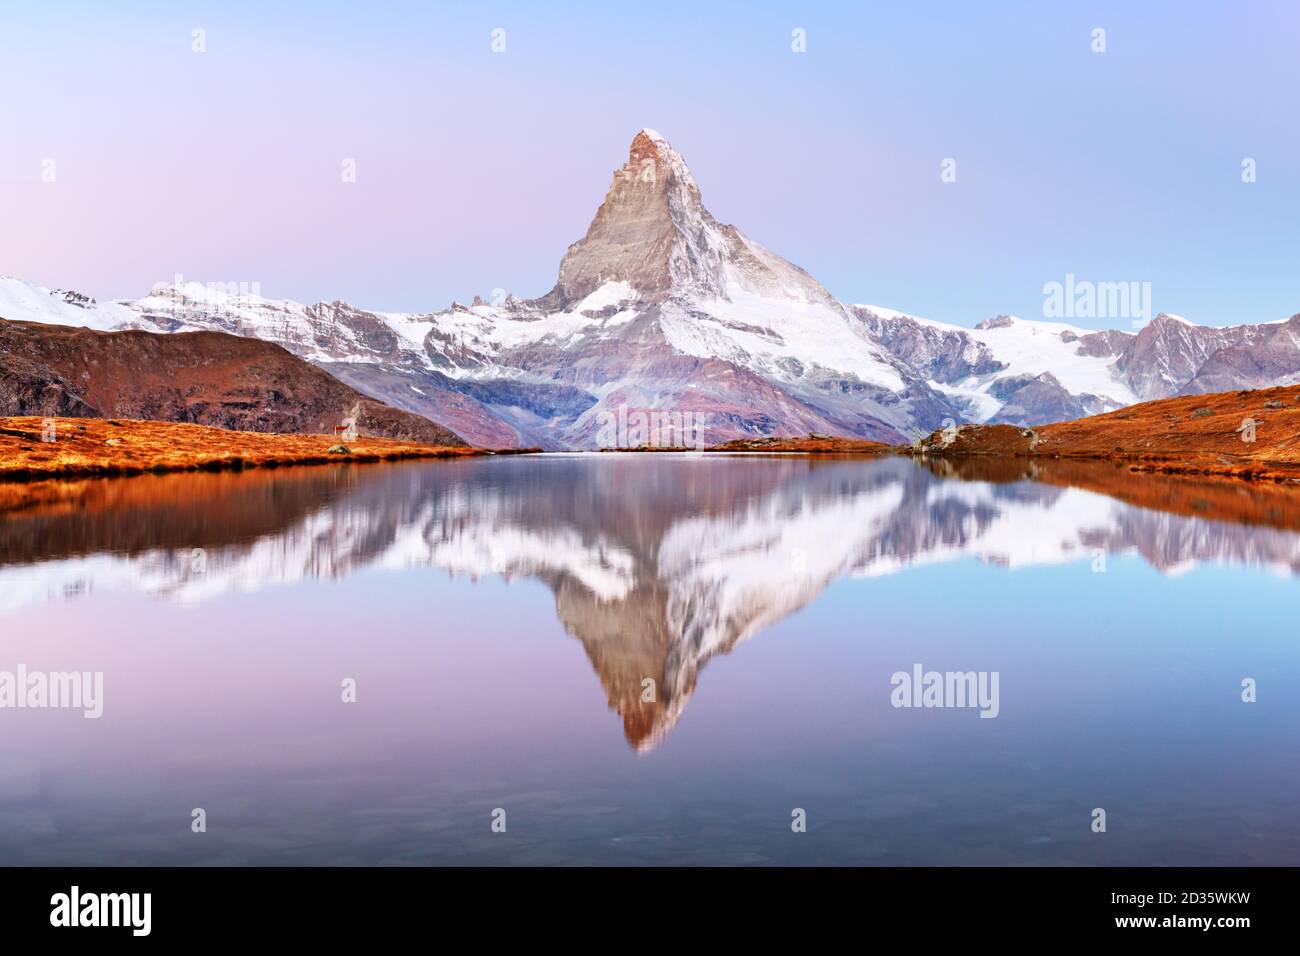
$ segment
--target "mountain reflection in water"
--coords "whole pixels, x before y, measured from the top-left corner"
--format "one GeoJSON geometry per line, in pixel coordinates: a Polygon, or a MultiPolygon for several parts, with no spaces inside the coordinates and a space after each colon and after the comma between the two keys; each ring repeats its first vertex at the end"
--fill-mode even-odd
{"type": "Polygon", "coordinates": [[[1300,567],[1300,512],[1289,489],[1130,475],[1108,466],[1005,463],[925,466],[904,458],[869,460],[648,455],[577,455],[54,483],[0,488],[0,614],[111,589],[138,589],[181,602],[205,602],[223,594],[346,576],[361,569],[437,568],[474,580],[493,575],[541,580],[553,592],[559,621],[582,644],[632,747],[650,749],[678,722],[705,664],[817,598],[837,578],[897,574],[913,567],[965,558],[1010,568],[1138,555],[1165,574],[1178,574],[1203,561],[1263,566],[1290,576],[1300,567]]]}

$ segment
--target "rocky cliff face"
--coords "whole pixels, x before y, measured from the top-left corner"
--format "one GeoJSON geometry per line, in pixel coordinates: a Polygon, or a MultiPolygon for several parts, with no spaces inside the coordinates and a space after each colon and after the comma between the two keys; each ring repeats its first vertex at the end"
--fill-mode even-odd
{"type": "Polygon", "coordinates": [[[209,331],[170,335],[138,331],[106,332],[36,323],[0,321],[0,415],[63,415],[81,417],[115,417],[193,423],[246,431],[329,434],[352,421],[358,434],[450,445],[465,444],[455,433],[423,417],[391,407],[363,395],[272,343],[209,331]]]}
{"type": "Polygon", "coordinates": [[[1116,367],[1141,400],[1161,398],[1176,394],[1195,377],[1210,358],[1224,349],[1252,346],[1266,335],[1269,326],[1240,326],[1229,328],[1209,328],[1197,326],[1180,318],[1161,314],[1141,329],[1120,352],[1116,367]]]}
{"type": "Polygon", "coordinates": [[[638,132],[631,145],[627,163],[615,172],[611,187],[584,237],[570,247],[561,263],[559,280],[553,292],[538,302],[564,307],[580,301],[609,282],[626,283],[645,303],[675,296],[698,299],[729,298],[734,287],[755,295],[838,306],[832,295],[805,272],[746,239],[734,226],[719,224],[703,205],[701,193],[685,161],[658,132],[647,129],[638,132]]]}
{"type": "Polygon", "coordinates": [[[1089,331],[1053,322],[1030,321],[1004,315],[983,321],[969,330],[869,306],[853,307],[890,351],[905,359],[961,409],[957,421],[1045,424],[1100,413],[1132,404],[1176,395],[1292,384],[1300,374],[1300,354],[1294,344],[1300,337],[1300,321],[1215,328],[1195,325],[1180,317],[1161,313],[1137,332],[1118,330],[1089,331]]]}
{"type": "Polygon", "coordinates": [[[721,292],[718,275],[724,250],[709,246],[707,231],[716,232],[716,226],[701,216],[700,193],[689,171],[660,136],[644,129],[633,140],[627,163],[614,174],[613,181],[584,238],[569,247],[560,265],[558,282],[546,302],[560,308],[579,302],[608,282],[624,282],[647,298],[668,293],[679,285],[721,292]]]}
{"type": "Polygon", "coordinates": [[[1286,322],[1243,328],[1248,331],[1209,354],[1191,379],[1181,386],[1178,393],[1186,395],[1293,384],[1300,381],[1300,315],[1295,315],[1286,322]]]}

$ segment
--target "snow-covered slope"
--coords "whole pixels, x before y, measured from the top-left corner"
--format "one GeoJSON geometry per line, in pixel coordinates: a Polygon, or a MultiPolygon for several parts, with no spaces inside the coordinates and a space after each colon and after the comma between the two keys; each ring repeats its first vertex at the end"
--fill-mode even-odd
{"type": "Polygon", "coordinates": [[[880,338],[960,407],[965,421],[1047,421],[1110,410],[1139,400],[1116,368],[1116,355],[1090,352],[1081,342],[1091,332],[1063,324],[1001,316],[967,329],[868,305],[855,305],[856,312],[880,338]],[[1061,406],[1046,417],[1038,413],[1054,398],[1061,406]]]}
{"type": "Polygon", "coordinates": [[[166,331],[214,330],[276,342],[308,361],[393,362],[428,368],[428,361],[422,346],[430,325],[416,317],[399,314],[380,315],[337,302],[306,305],[290,300],[272,300],[250,292],[228,291],[194,282],[157,285],[146,298],[117,304],[133,313],[129,322],[132,327],[166,331]]]}
{"type": "Polygon", "coordinates": [[[121,327],[135,320],[135,313],[130,307],[116,303],[101,303],[78,292],[49,289],[29,283],[15,277],[3,276],[0,280],[0,318],[56,325],[77,326],[106,331],[121,327]]]}

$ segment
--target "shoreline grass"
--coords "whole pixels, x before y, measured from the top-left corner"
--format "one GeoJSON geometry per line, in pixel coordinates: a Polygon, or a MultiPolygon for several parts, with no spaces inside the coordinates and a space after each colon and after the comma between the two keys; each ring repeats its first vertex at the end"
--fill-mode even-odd
{"type": "Polygon", "coordinates": [[[337,436],[238,432],[202,425],[120,419],[22,417],[0,418],[0,481],[36,481],[44,479],[125,476],[196,471],[212,472],[339,463],[358,463],[532,453],[537,449],[492,450],[465,446],[440,446],[390,439],[364,437],[341,443],[337,436]]]}

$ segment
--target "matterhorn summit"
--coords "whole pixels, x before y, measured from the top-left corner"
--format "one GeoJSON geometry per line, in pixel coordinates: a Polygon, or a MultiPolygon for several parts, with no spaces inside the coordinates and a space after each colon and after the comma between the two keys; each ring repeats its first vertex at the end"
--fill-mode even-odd
{"type": "Polygon", "coordinates": [[[627,282],[647,302],[675,294],[728,300],[732,291],[832,304],[834,298],[805,272],[746,239],[732,226],[719,224],[702,203],[701,192],[684,160],[660,133],[644,128],[633,138],[627,163],[616,171],[609,190],[583,239],[571,245],[562,261],[557,286],[544,301],[565,305],[580,301],[607,282],[627,282]]]}

